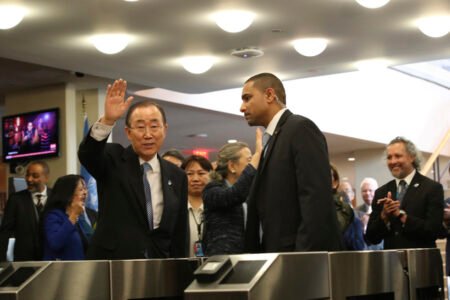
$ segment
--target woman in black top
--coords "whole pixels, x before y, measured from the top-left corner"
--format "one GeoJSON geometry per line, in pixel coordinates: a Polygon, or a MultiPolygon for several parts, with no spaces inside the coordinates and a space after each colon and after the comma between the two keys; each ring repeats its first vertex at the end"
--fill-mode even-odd
{"type": "Polygon", "coordinates": [[[203,192],[204,214],[205,228],[204,241],[205,252],[206,256],[222,254],[229,254],[242,253],[244,245],[244,211],[243,204],[247,197],[261,157],[262,147],[262,135],[261,130],[257,129],[256,134],[256,144],[255,153],[252,157],[251,151],[247,144],[239,142],[225,145],[219,150],[217,161],[217,166],[214,172],[211,173],[211,181],[205,188],[203,192]]]}

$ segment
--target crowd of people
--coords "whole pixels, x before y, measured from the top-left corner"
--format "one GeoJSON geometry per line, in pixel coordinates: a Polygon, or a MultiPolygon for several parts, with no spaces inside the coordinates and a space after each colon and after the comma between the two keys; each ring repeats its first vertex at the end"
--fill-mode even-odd
{"type": "Polygon", "coordinates": [[[5,261],[9,243],[14,239],[13,260],[30,260],[134,259],[203,256],[244,253],[310,251],[370,250],[426,247],[435,247],[436,238],[444,236],[444,199],[442,185],[420,174],[420,155],[412,142],[402,137],[395,138],[386,147],[387,166],[394,179],[380,187],[374,178],[364,178],[359,187],[364,204],[356,206],[355,193],[349,182],[340,180],[338,169],[329,161],[326,139],[315,123],[305,117],[294,114],[286,108],[286,94],[282,83],[274,74],[262,73],[249,78],[243,86],[241,111],[250,126],[261,126],[266,130],[256,129],[254,154],[247,144],[240,142],[223,145],[213,163],[204,157],[195,155],[185,157],[174,148],[159,156],[168,128],[164,107],[150,101],[132,102],[134,97],[126,97],[127,82],[120,79],[107,87],[104,114],[92,127],[79,146],[78,155],[80,162],[96,180],[99,198],[98,213],[85,208],[87,192],[83,177],[74,174],[59,177],[51,190],[47,185],[50,169],[43,160],[28,164],[26,176],[27,190],[12,194],[8,200],[0,230],[0,259],[5,261]],[[107,141],[114,124],[125,115],[125,132],[131,144],[127,147],[107,141]]]}

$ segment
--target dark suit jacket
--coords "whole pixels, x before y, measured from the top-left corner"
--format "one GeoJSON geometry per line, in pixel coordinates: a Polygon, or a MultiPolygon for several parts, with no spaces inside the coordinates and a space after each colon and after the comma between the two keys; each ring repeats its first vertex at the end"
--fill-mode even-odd
{"type": "Polygon", "coordinates": [[[185,257],[185,250],[187,215],[187,181],[184,171],[172,164],[158,157],[161,167],[164,208],[159,228],[150,231],[147,221],[144,189],[138,156],[130,146],[126,148],[118,144],[112,143],[106,143],[106,139],[99,142],[94,139],[88,134],[80,145],[78,154],[80,161],[96,179],[99,197],[99,207],[97,225],[87,253],[87,259],[129,259],[150,258],[185,257]]]}
{"type": "Polygon", "coordinates": [[[317,251],[338,250],[342,248],[342,243],[337,222],[336,212],[332,198],[330,168],[326,140],[322,133],[312,121],[302,116],[294,115],[289,111],[284,111],[269,142],[265,156],[259,166],[248,200],[248,214],[246,232],[246,251],[254,252],[317,251]],[[259,225],[261,221],[263,232],[263,242],[259,243],[259,225]]]}
{"type": "MultiPolygon", "coordinates": [[[[9,237],[15,237],[14,258],[15,261],[37,260],[42,260],[42,245],[41,241],[42,237],[37,216],[37,211],[33,202],[31,194],[28,190],[24,190],[11,194],[6,204],[4,216],[0,229],[0,261],[6,261],[6,253],[9,237]]],[[[47,187],[47,200],[51,192],[51,190],[47,187]]]]}
{"type": "Polygon", "coordinates": [[[417,172],[410,183],[402,201],[400,208],[407,213],[407,220],[403,227],[399,219],[392,218],[390,221],[390,227],[386,225],[380,216],[383,208],[383,204],[377,204],[377,200],[385,197],[390,190],[394,199],[398,190],[394,179],[376,190],[372,206],[373,210],[369,220],[366,232],[366,239],[373,244],[379,244],[384,238],[384,249],[415,248],[425,248],[436,247],[435,241],[442,228],[444,201],[442,185],[424,176],[417,172]]]}

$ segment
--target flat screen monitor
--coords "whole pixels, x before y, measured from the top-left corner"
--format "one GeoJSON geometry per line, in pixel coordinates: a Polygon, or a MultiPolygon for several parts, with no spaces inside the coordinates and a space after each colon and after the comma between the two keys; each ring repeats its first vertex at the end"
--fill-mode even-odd
{"type": "Polygon", "coordinates": [[[57,156],[59,155],[59,108],[52,108],[52,109],[30,112],[8,116],[3,116],[2,121],[3,162],[18,162],[57,156]]]}

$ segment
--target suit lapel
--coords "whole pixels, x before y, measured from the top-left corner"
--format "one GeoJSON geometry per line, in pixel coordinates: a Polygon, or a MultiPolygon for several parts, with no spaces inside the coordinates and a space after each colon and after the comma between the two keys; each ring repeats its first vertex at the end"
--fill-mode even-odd
{"type": "Polygon", "coordinates": [[[419,172],[416,171],[416,173],[411,181],[411,182],[407,188],[407,189],[402,201],[401,208],[405,208],[411,200],[411,199],[415,199],[417,194],[420,189],[420,183],[422,182],[422,178],[419,172]]]}
{"type": "Polygon", "coordinates": [[[141,171],[138,157],[130,146],[129,146],[124,153],[123,158],[125,162],[125,167],[127,171],[124,175],[128,177],[128,182],[131,189],[135,196],[136,197],[130,197],[130,199],[125,199],[126,201],[130,201],[135,207],[136,211],[138,211],[138,215],[141,222],[144,226],[148,227],[148,223],[146,215],[146,203],[141,171]]]}
{"type": "Polygon", "coordinates": [[[283,126],[287,120],[292,114],[289,110],[286,110],[281,116],[273,134],[268,143],[266,154],[261,158],[262,160],[262,164],[260,167],[260,171],[257,173],[262,174],[268,161],[269,161],[272,151],[275,145],[278,138],[279,134],[281,131],[283,126]]]}

